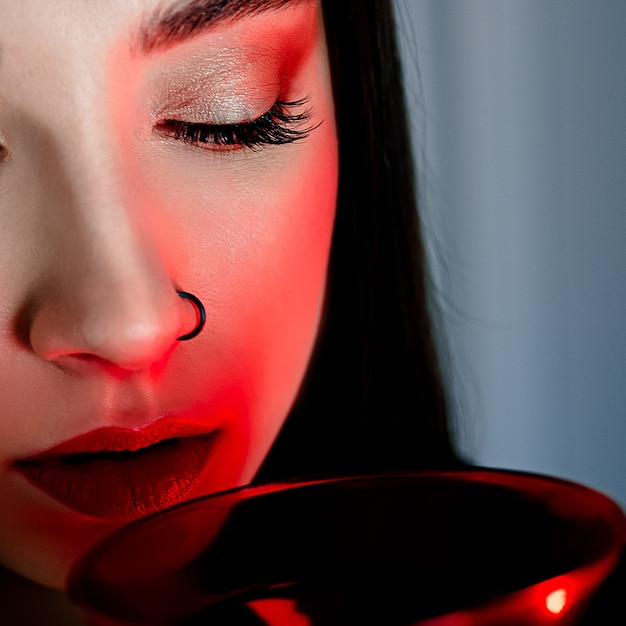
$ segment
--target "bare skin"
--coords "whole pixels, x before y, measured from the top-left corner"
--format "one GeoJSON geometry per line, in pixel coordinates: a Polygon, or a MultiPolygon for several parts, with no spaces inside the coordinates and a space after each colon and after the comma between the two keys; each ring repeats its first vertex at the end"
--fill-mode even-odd
{"type": "Polygon", "coordinates": [[[190,498],[249,483],[258,469],[282,425],[300,385],[315,342],[323,299],[335,208],[338,165],[333,103],[320,6],[307,0],[220,20],[185,38],[168,41],[148,37],[166,10],[187,4],[172,0],[20,0],[0,0],[0,388],[0,561],[12,583],[67,611],[62,594],[38,586],[63,590],[68,569],[78,556],[128,519],[93,517],[75,511],[26,481],[14,463],[106,425],[138,429],[165,415],[203,421],[219,437],[200,479],[183,497],[190,498]],[[190,342],[175,340],[195,325],[195,309],[175,291],[190,290],[204,302],[207,313],[206,329],[190,342]],[[266,113],[283,130],[250,124],[266,113]],[[284,129],[299,131],[298,141],[286,142],[284,129]],[[34,584],[12,577],[11,570],[34,584]],[[278,110],[288,121],[276,121],[278,110]]]}

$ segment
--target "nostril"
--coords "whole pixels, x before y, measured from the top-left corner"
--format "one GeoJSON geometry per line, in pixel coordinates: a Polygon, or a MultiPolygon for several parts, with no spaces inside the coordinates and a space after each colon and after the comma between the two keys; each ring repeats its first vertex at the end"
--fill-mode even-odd
{"type": "Polygon", "coordinates": [[[87,353],[76,353],[72,355],[76,359],[87,362],[92,362],[96,361],[101,360],[100,358],[95,355],[87,353]]]}
{"type": "Polygon", "coordinates": [[[106,359],[97,355],[84,352],[80,353],[69,353],[60,355],[51,360],[58,366],[67,371],[84,374],[95,373],[106,371],[116,374],[120,368],[106,359]]]}

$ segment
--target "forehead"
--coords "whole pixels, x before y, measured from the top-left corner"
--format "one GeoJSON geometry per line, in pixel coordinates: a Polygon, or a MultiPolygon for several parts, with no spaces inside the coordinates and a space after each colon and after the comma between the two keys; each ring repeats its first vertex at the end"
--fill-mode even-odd
{"type": "MultiPolygon", "coordinates": [[[[220,26],[242,33],[249,44],[254,37],[267,42],[277,30],[311,22],[310,18],[303,19],[303,14],[315,12],[318,3],[313,0],[0,0],[0,114],[2,102],[19,102],[45,111],[45,94],[82,93],[94,97],[114,62],[116,76],[132,71],[133,59],[144,58],[182,43],[220,26]],[[296,6],[304,10],[293,11],[296,6]]],[[[230,37],[226,44],[233,45],[234,39],[230,37]]],[[[217,49],[217,36],[212,38],[217,49]]]]}
{"type": "Polygon", "coordinates": [[[102,39],[119,33],[141,19],[141,15],[156,11],[165,3],[161,0],[69,0],[0,0],[0,49],[3,53],[2,58],[15,49],[20,50],[19,41],[30,46],[39,42],[43,48],[58,40],[66,40],[70,43],[81,39],[88,42],[96,30],[102,39]]]}
{"type": "Polygon", "coordinates": [[[2,51],[21,49],[38,43],[43,49],[53,43],[84,46],[124,35],[129,47],[136,51],[146,53],[181,42],[215,26],[236,22],[246,17],[279,11],[297,5],[315,6],[315,0],[96,0],[19,0],[0,0],[0,63],[5,55],[2,51]]]}

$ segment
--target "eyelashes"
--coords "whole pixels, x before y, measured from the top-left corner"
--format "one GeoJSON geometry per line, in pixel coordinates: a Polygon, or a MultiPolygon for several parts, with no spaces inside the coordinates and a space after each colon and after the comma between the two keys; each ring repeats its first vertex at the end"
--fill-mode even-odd
{"type": "Polygon", "coordinates": [[[163,135],[191,145],[217,152],[245,149],[256,151],[266,146],[275,146],[293,143],[307,138],[320,124],[309,125],[312,115],[311,108],[296,112],[308,103],[308,97],[289,102],[277,100],[268,112],[255,119],[235,124],[215,124],[195,123],[168,119],[157,122],[155,129],[163,135]]]}

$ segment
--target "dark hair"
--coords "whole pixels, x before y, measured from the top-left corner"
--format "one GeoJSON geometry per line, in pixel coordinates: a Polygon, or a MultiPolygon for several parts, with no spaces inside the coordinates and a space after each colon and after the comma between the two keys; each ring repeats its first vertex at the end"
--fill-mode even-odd
{"type": "Polygon", "coordinates": [[[324,312],[316,347],[298,398],[276,442],[256,478],[260,481],[317,473],[337,474],[450,467],[459,463],[452,444],[447,423],[445,396],[430,328],[423,251],[415,195],[414,176],[391,0],[326,0],[323,5],[333,83],[339,140],[339,191],[324,312]]]}

